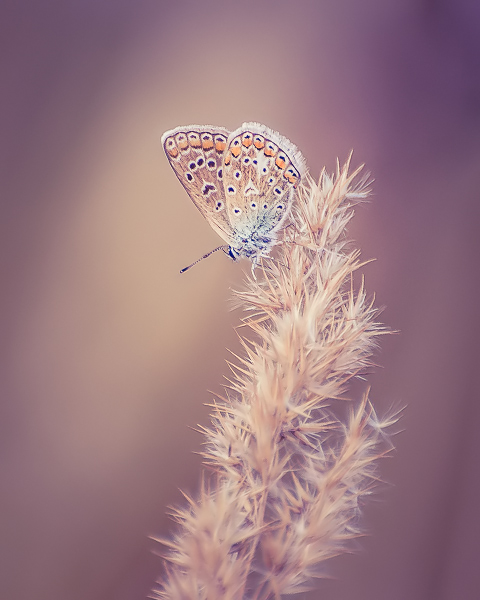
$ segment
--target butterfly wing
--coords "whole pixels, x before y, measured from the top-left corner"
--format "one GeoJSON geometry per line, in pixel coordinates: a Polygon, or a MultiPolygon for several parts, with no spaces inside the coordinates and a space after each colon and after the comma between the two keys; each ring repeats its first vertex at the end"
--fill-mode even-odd
{"type": "Polygon", "coordinates": [[[168,159],[177,176],[198,209],[221,238],[230,244],[232,240],[233,230],[227,214],[223,184],[223,157],[229,132],[225,129],[220,127],[192,125],[178,127],[163,134],[162,139],[162,144],[168,159]]]}
{"type": "Polygon", "coordinates": [[[305,161],[297,148],[285,137],[263,125],[254,122],[244,124],[240,128],[230,134],[227,142],[227,146],[223,159],[223,183],[225,194],[227,213],[230,221],[238,224],[237,246],[241,244],[240,238],[258,237],[273,238],[289,213],[296,189],[306,171],[305,161]]]}

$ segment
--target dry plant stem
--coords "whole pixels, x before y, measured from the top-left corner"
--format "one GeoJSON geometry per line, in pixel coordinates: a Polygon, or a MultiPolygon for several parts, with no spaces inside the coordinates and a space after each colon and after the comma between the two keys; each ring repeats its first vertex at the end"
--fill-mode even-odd
{"type": "Polygon", "coordinates": [[[187,600],[244,599],[264,600],[311,589],[313,578],[322,576],[324,561],[345,550],[348,541],[359,535],[360,498],[370,493],[376,482],[376,462],[390,447],[384,429],[394,420],[379,422],[366,394],[360,402],[350,404],[350,415],[336,416],[335,411],[351,380],[369,369],[377,337],[386,331],[376,322],[377,310],[367,298],[363,282],[355,292],[352,274],[362,266],[358,250],[348,250],[345,235],[346,227],[353,215],[353,206],[369,195],[365,178],[355,183],[359,170],[348,176],[349,162],[331,178],[323,171],[317,184],[309,175],[302,185],[276,261],[270,261],[258,278],[250,277],[245,291],[235,292],[238,302],[248,313],[242,324],[251,330],[251,339],[241,337],[244,353],[231,366],[233,374],[225,395],[213,404],[212,427],[204,430],[206,438],[205,460],[217,474],[202,486],[199,500],[188,499],[189,506],[175,509],[173,516],[182,528],[172,541],[163,541],[169,548],[167,574],[156,597],[187,600]]]}

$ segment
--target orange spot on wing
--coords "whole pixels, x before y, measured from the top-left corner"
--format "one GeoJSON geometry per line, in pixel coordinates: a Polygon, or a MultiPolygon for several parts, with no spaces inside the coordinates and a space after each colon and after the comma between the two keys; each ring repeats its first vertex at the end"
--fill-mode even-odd
{"type": "Polygon", "coordinates": [[[273,150],[267,147],[266,147],[264,151],[264,154],[269,157],[273,157],[275,154],[273,150]]]}
{"type": "Polygon", "coordinates": [[[280,169],[284,169],[286,164],[284,160],[282,158],[278,157],[277,158],[275,162],[275,163],[280,169]]]}
{"type": "Polygon", "coordinates": [[[186,139],[185,139],[178,141],[178,147],[181,149],[179,150],[184,150],[188,148],[188,143],[186,139]]]}
{"type": "Polygon", "coordinates": [[[227,165],[229,164],[231,159],[230,155],[226,155],[224,160],[224,164],[227,165]]]}
{"type": "Polygon", "coordinates": [[[298,177],[298,173],[293,170],[293,169],[289,168],[284,174],[284,177],[291,183],[297,184],[294,186],[297,187],[299,181],[298,177]]]}
{"type": "Polygon", "coordinates": [[[225,142],[221,140],[217,140],[215,144],[215,148],[217,152],[222,152],[225,150],[226,144],[225,142]]]}
{"type": "Polygon", "coordinates": [[[211,139],[207,139],[202,141],[202,145],[203,149],[208,151],[214,147],[214,144],[212,140],[211,139]]]}
{"type": "Polygon", "coordinates": [[[287,173],[284,173],[284,177],[291,183],[293,184],[298,183],[297,179],[292,175],[287,173]]]}
{"type": "Polygon", "coordinates": [[[190,141],[190,145],[194,148],[199,148],[201,147],[201,143],[200,139],[196,138],[192,138],[190,141]]]}
{"type": "Polygon", "coordinates": [[[254,144],[257,149],[261,149],[265,146],[264,141],[263,141],[259,139],[255,139],[254,144]]]}
{"type": "Polygon", "coordinates": [[[241,151],[241,149],[239,146],[235,146],[231,148],[231,152],[234,157],[236,158],[240,155],[241,151]]]}
{"type": "Polygon", "coordinates": [[[242,142],[243,146],[245,146],[247,149],[252,144],[252,140],[250,136],[249,138],[244,138],[242,142]]]}
{"type": "Polygon", "coordinates": [[[172,158],[176,158],[179,154],[179,150],[178,152],[177,148],[172,148],[168,150],[167,151],[168,153],[172,158]]]}

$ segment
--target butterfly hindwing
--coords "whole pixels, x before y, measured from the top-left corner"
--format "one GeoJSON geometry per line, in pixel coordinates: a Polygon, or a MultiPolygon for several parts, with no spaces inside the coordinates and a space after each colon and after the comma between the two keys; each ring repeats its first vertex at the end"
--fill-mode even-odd
{"type": "Polygon", "coordinates": [[[290,209],[296,189],[305,171],[305,165],[300,153],[290,141],[271,129],[257,123],[244,123],[242,127],[231,133],[228,139],[226,151],[223,158],[224,166],[223,180],[227,211],[230,221],[240,225],[234,229],[239,230],[240,237],[248,237],[254,233],[260,237],[271,236],[280,228],[290,209]]]}
{"type": "Polygon", "coordinates": [[[178,127],[165,133],[162,137],[162,143],[168,159],[178,178],[197,207],[213,228],[226,242],[232,243],[232,230],[226,210],[223,181],[223,158],[229,133],[225,128],[193,125],[178,127]]]}

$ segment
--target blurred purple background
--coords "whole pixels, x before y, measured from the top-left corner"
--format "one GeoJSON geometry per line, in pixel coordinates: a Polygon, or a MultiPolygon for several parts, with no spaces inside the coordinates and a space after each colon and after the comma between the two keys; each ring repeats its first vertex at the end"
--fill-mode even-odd
{"type": "Polygon", "coordinates": [[[220,391],[228,349],[239,348],[234,329],[240,314],[229,311],[230,287],[241,285],[242,268],[218,253],[182,277],[177,271],[219,243],[217,238],[188,199],[169,166],[160,145],[160,133],[181,124],[210,123],[234,129],[247,120],[258,120],[283,133],[301,148],[315,178],[324,164],[330,170],[354,148],[353,166],[365,162],[375,178],[373,202],[358,209],[351,231],[366,257],[378,260],[365,268],[367,288],[385,308],[382,320],[402,334],[385,338],[377,361],[384,366],[371,377],[373,399],[380,412],[406,404],[395,455],[382,463],[382,476],[390,483],[364,513],[370,535],[361,541],[362,552],[335,559],[318,591],[302,598],[374,600],[467,600],[480,598],[479,438],[479,344],[480,4],[474,0],[215,1],[3,1],[0,7],[1,224],[0,503],[0,599],[5,600],[138,600],[147,596],[162,568],[149,535],[168,535],[167,505],[181,500],[179,489],[196,490],[202,438],[189,428],[208,421],[209,390],[220,391]]]}

